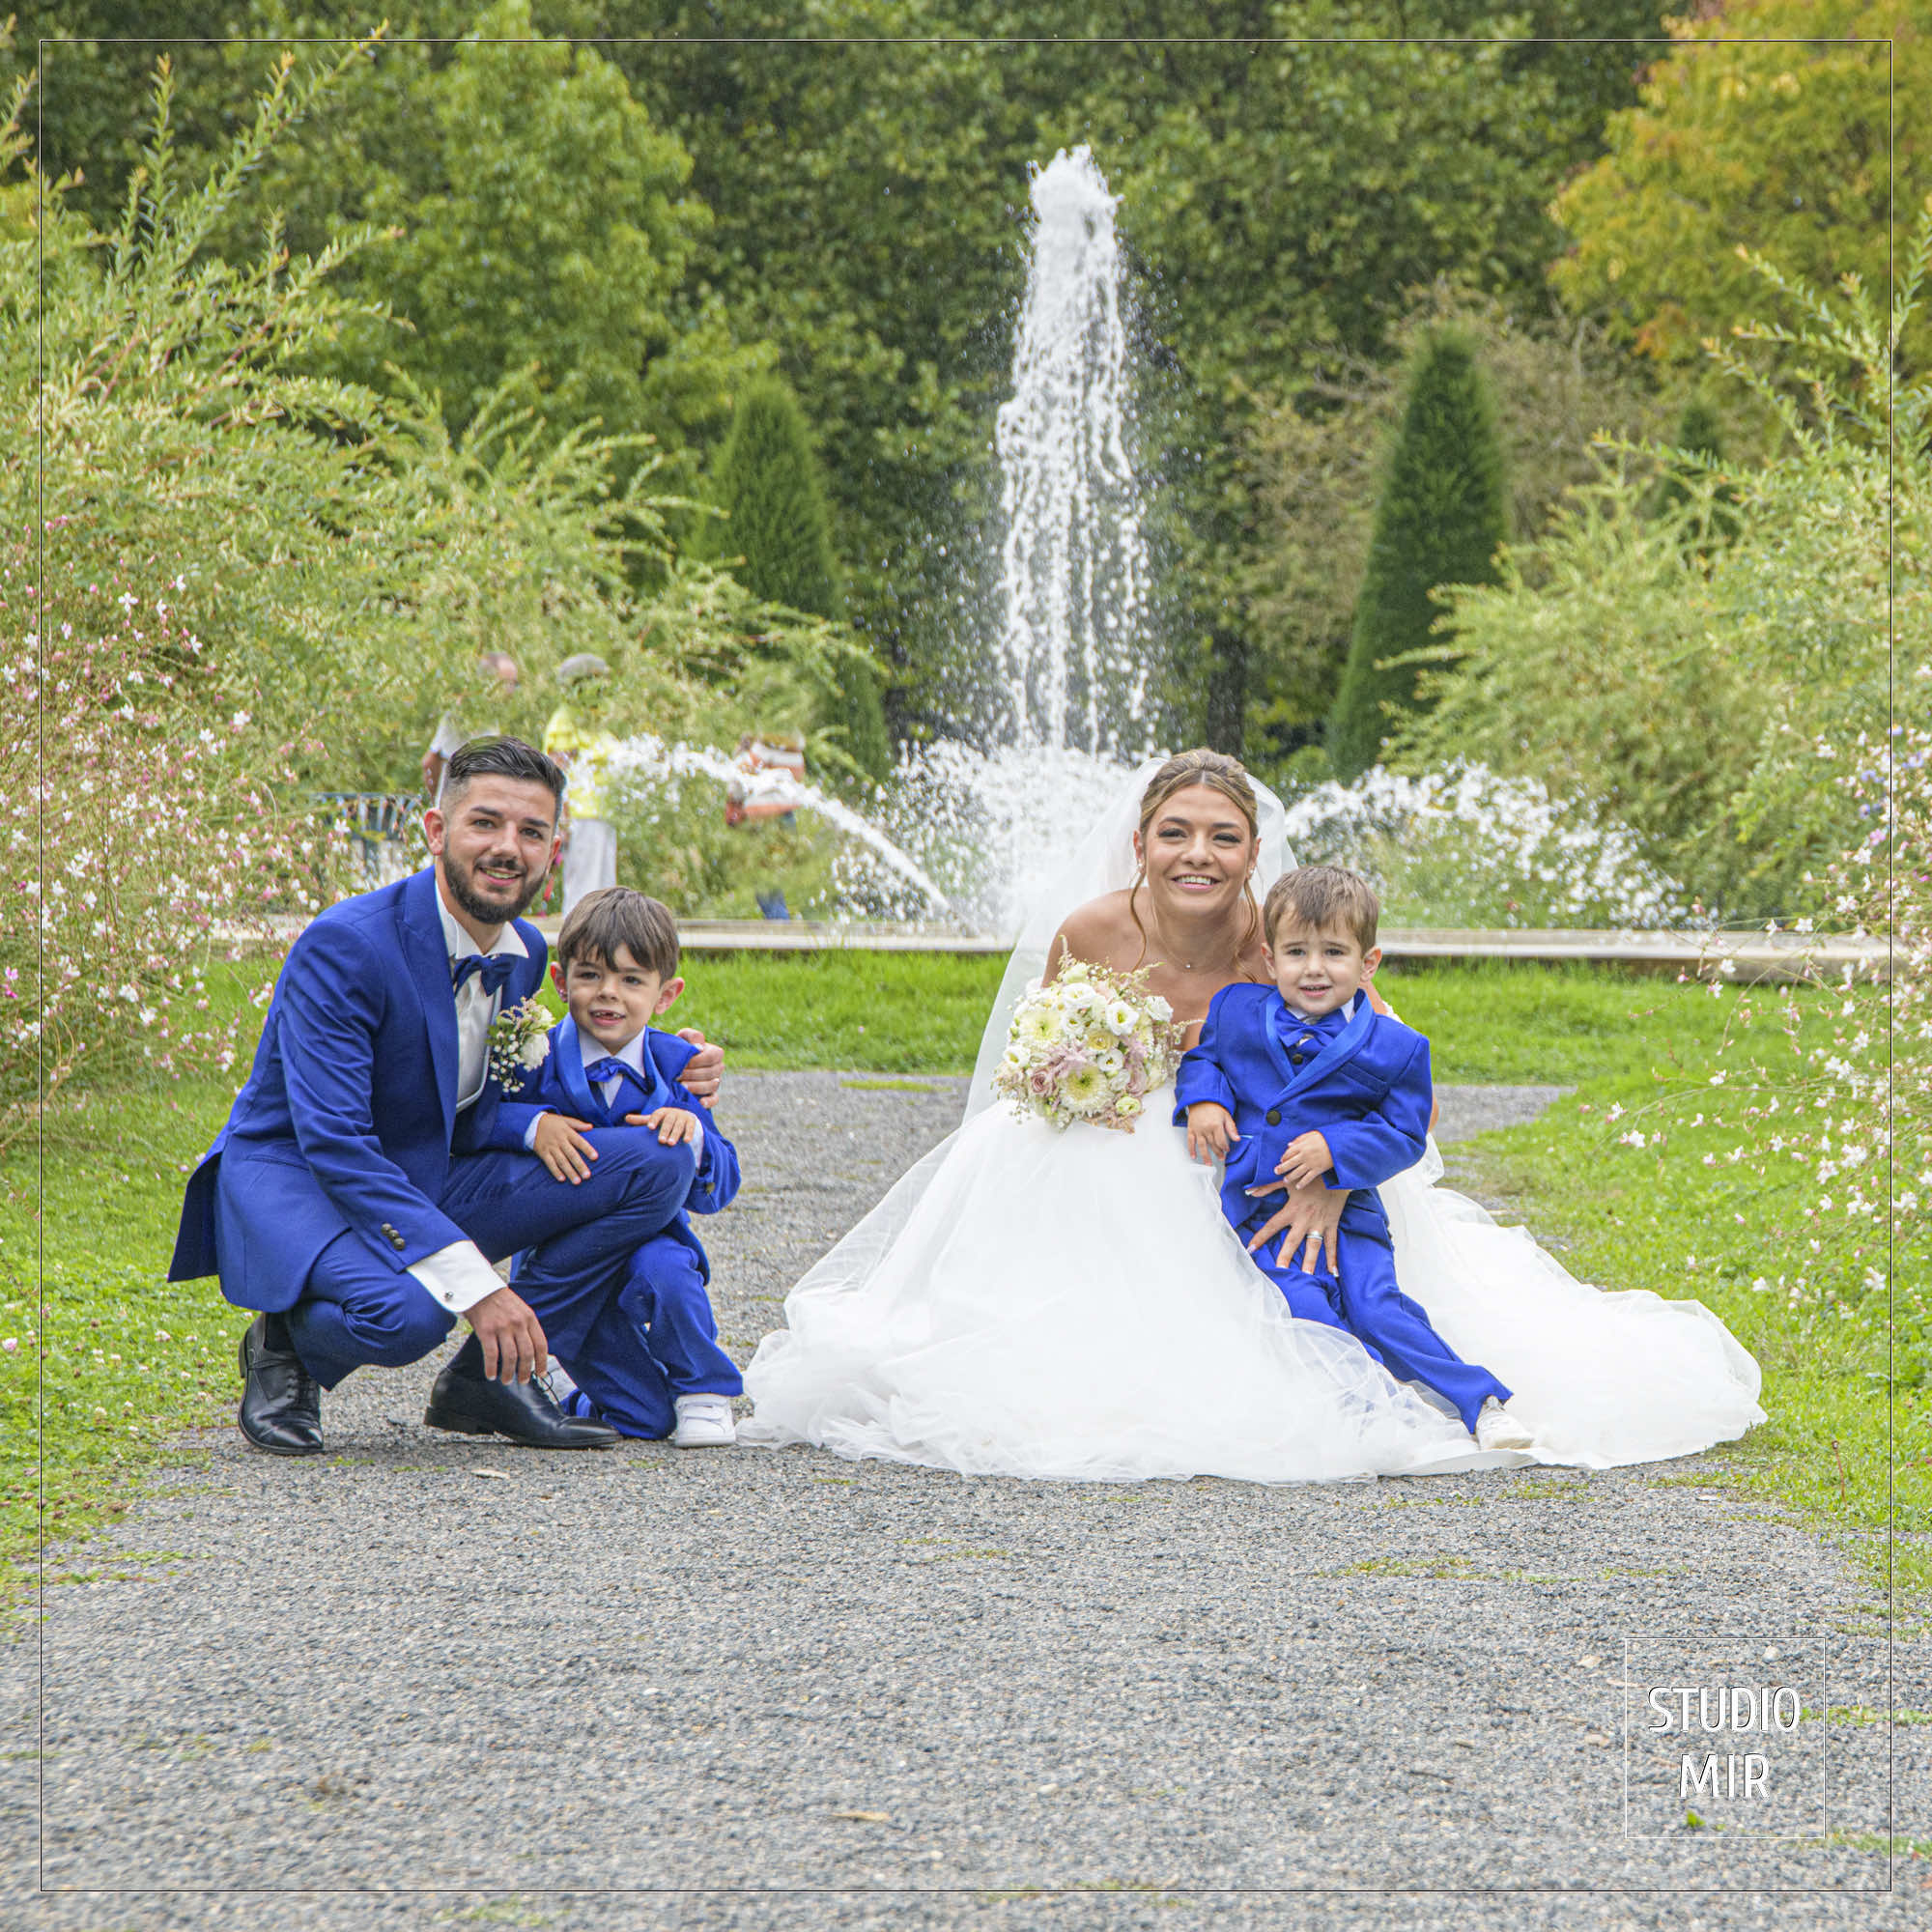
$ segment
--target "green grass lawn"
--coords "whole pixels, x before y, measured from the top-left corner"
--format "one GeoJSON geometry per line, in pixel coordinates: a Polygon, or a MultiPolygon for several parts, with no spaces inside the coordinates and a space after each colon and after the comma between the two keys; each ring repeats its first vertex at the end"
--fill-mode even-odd
{"type": "Polygon", "coordinates": [[[671,1027],[696,1026],[725,1046],[730,1063],[749,1069],[833,1068],[920,1074],[969,1072],[1005,964],[1004,957],[848,952],[756,953],[686,953],[682,967],[687,989],[662,1022],[671,1027]]]}
{"type": "MultiPolygon", "coordinates": [[[[1888,1479],[1897,1469],[1900,1585],[1928,1587],[1926,1397],[1918,1386],[1889,1383],[1884,1310],[1862,1287],[1862,1262],[1810,1247],[1793,1191],[1772,1189],[1721,1157],[1735,1137],[1693,1124],[1695,1095],[1714,1065],[1729,1000],[1675,981],[1569,966],[1427,966],[1385,978],[1384,989],[1406,1018],[1431,1035],[1437,1079],[1458,1084],[1572,1084],[1578,1090],[1537,1123],[1467,1144],[1477,1189],[1559,1243],[1572,1270],[1603,1286],[1701,1297],[1764,1363],[1770,1425],[1719,1455],[1722,1480],[1797,1511],[1842,1539],[1870,1577],[1883,1577],[1888,1479]],[[1669,1123],[1664,1151],[1622,1147],[1609,1110],[1658,1109],[1640,1118],[1669,1123]]],[[[17,1565],[33,1548],[38,1510],[34,1343],[44,1342],[44,1495],[48,1535],[67,1539],[119,1511],[137,1493],[140,1474],[187,1424],[231,1421],[238,1383],[233,1350],[244,1322],[210,1281],[170,1288],[162,1282],[185,1171],[221,1122],[233,1083],[152,1081],[137,1074],[60,1111],[44,1127],[42,1149],[16,1142],[0,1166],[0,1561],[17,1565]],[[37,1329],[31,1289],[44,1234],[44,1315],[37,1329]]],[[[896,1075],[968,1072],[1003,962],[908,954],[690,955],[688,992],[666,1019],[705,1027],[738,1068],[824,1066],[896,1075]]]]}

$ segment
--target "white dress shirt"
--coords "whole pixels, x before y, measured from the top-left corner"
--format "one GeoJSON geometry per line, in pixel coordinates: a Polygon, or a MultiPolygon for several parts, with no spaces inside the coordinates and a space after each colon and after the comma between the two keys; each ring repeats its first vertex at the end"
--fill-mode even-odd
{"type": "MultiPolygon", "coordinates": [[[[1345,1021],[1351,1021],[1355,1015],[1357,1005],[1365,995],[1359,991],[1353,995],[1340,1008],[1335,1009],[1344,1017],[1345,1021]]],[[[1284,1003],[1290,1012],[1296,1018],[1310,1024],[1309,1016],[1303,1013],[1291,1002],[1284,999],[1284,1003]]]]}
{"type": "MultiPolygon", "coordinates": [[[[463,1239],[423,1258],[407,1269],[442,1307],[460,1315],[505,1284],[475,1243],[463,1239]]],[[[459,1112],[475,1103],[488,1076],[488,1032],[500,1008],[500,995],[485,991],[480,976],[470,976],[453,994],[459,1050],[457,1087],[459,1112]]],[[[449,961],[485,952],[444,905],[439,889],[437,903],[449,961]]],[[[513,955],[527,957],[527,949],[511,923],[504,923],[486,956],[513,955]]]]}

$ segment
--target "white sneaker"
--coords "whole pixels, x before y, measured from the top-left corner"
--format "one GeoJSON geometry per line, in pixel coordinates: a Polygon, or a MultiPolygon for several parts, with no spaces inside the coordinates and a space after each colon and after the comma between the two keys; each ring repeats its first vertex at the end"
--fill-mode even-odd
{"type": "Polygon", "coordinates": [[[1494,1398],[1489,1398],[1480,1410],[1473,1435],[1483,1450],[1525,1450],[1535,1445],[1533,1433],[1494,1398]]]}
{"type": "Polygon", "coordinates": [[[673,1446],[684,1448],[729,1446],[735,1442],[735,1426],[729,1398],[714,1394],[694,1394],[675,1398],[674,1406],[676,1420],[671,1439],[673,1446]]]}

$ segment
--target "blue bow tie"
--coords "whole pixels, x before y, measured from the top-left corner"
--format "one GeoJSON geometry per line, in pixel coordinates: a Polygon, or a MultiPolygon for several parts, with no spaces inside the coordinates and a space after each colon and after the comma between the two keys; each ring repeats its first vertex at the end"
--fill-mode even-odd
{"type": "Polygon", "coordinates": [[[585,1065],[584,1072],[587,1080],[596,1088],[611,1078],[623,1079],[636,1088],[643,1098],[650,1099],[656,1092],[655,1083],[643,1072],[614,1056],[607,1056],[585,1065]]]}
{"type": "Polygon", "coordinates": [[[468,954],[452,961],[452,989],[459,989],[472,976],[479,978],[486,994],[499,994],[509,982],[518,962],[519,955],[509,952],[493,954],[468,954]]]}
{"type": "Polygon", "coordinates": [[[1339,1009],[1316,1018],[1307,1018],[1293,1012],[1284,1003],[1277,1006],[1271,1017],[1276,1037],[1291,1053],[1310,1039],[1318,1050],[1342,1032],[1349,1023],[1350,1015],[1339,1009]]]}

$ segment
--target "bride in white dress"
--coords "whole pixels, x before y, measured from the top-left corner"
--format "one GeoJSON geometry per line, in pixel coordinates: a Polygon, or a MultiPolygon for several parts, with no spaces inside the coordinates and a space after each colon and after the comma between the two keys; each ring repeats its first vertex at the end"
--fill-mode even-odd
{"type": "MultiPolygon", "coordinates": [[[[1211,1475],[1266,1482],[1351,1479],[1546,1462],[1603,1467],[1682,1455],[1738,1435],[1760,1419],[1758,1367],[1709,1310],[1644,1292],[1605,1293],[1577,1282],[1521,1229],[1502,1230],[1476,1205],[1434,1184],[1442,1170],[1432,1139],[1423,1161],[1380,1189],[1394,1233],[1399,1281],[1454,1348],[1508,1382],[1538,1445],[1531,1453],[1481,1450],[1437,1396],[1393,1378],[1346,1332],[1294,1319],[1221,1214],[1212,1169],[1190,1161],[1164,1089],[1131,1135],[1078,1122],[1063,1131],[994,1103],[991,1081],[1019,994],[1069,955],[1147,970],[1181,1019],[1199,1023],[1214,991],[1236,978],[1265,979],[1254,896],[1290,864],[1279,802],[1231,759],[1198,751],[1138,772],[1036,908],[1010,961],[984,1036],[962,1126],[919,1163],[789,1293],[783,1330],[765,1336],[745,1378],[756,1410],[739,1439],[1032,1479],[1118,1480],[1211,1475]]],[[[1343,1197],[1314,1187],[1276,1217],[1290,1240],[1332,1230],[1343,1197]]]]}

